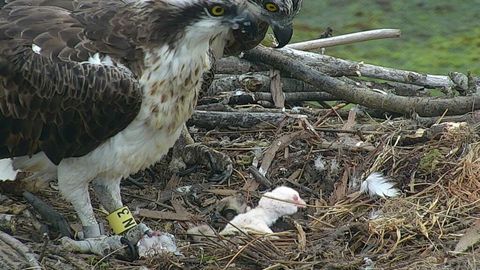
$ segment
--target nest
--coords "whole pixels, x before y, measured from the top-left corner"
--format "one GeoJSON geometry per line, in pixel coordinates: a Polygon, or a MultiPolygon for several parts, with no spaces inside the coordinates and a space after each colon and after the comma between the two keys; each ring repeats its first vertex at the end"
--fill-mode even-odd
{"type": "MultiPolygon", "coordinates": [[[[404,119],[381,121],[358,118],[352,132],[343,132],[343,118],[332,117],[313,129],[304,124],[309,119],[294,119],[279,130],[266,127],[257,130],[211,131],[196,130],[193,134],[207,145],[228,154],[234,162],[235,171],[228,183],[218,185],[207,182],[208,170],[201,170],[188,176],[168,178],[167,161],[160,163],[149,173],[141,173],[143,189],[128,183],[123,187],[124,199],[132,210],[137,207],[174,212],[162,218],[143,218],[143,222],[154,228],[176,235],[182,256],[168,255],[128,264],[128,268],[145,265],[159,269],[459,269],[476,269],[479,258],[478,235],[468,233],[477,227],[480,210],[480,148],[478,127],[464,123],[446,123],[421,128],[404,119]],[[213,205],[228,195],[242,193],[250,205],[255,205],[262,191],[283,184],[297,188],[309,205],[308,209],[282,221],[288,225],[280,229],[275,238],[260,236],[241,235],[233,238],[211,237],[196,243],[191,242],[185,234],[187,227],[204,222],[212,225],[213,205]],[[380,172],[392,179],[403,195],[395,198],[372,198],[358,192],[361,181],[371,172],[380,172]],[[267,183],[261,182],[249,169],[252,163],[268,164],[267,183]],[[191,192],[162,199],[163,190],[176,189],[183,186],[191,187],[191,192]],[[272,149],[280,140],[285,146],[272,149]],[[341,141],[343,148],[334,147],[341,141]]],[[[42,266],[57,269],[60,261],[72,269],[92,266],[122,269],[126,263],[113,258],[104,258],[99,264],[99,258],[84,254],[72,262],[71,255],[60,249],[52,242],[41,244],[43,238],[32,231],[32,220],[25,218],[9,231],[23,239],[38,239],[27,245],[38,254],[42,253],[42,266]]],[[[39,195],[72,222],[76,219],[73,210],[57,197],[57,193],[48,188],[39,195]]],[[[39,222],[35,216],[31,216],[34,225],[39,222]]]]}
{"type": "MultiPolygon", "coordinates": [[[[183,252],[187,258],[170,258],[171,266],[199,269],[437,269],[476,269],[480,258],[478,245],[472,240],[465,242],[465,237],[478,221],[480,211],[480,144],[477,132],[469,125],[448,123],[434,126],[426,130],[417,128],[405,128],[405,121],[358,124],[375,130],[367,141],[375,142],[375,150],[370,152],[351,148],[329,150],[324,148],[324,138],[333,141],[344,140],[346,136],[339,133],[321,132],[307,136],[295,135],[290,146],[277,152],[268,173],[273,185],[285,184],[297,187],[308,200],[310,206],[307,211],[288,220],[292,225],[289,230],[277,234],[276,238],[243,235],[230,239],[219,237],[207,239],[199,243],[184,245],[183,252]],[[400,198],[374,199],[358,192],[358,182],[373,171],[381,172],[394,180],[402,192],[400,198]],[[317,160],[320,155],[325,165],[320,168],[317,160]],[[424,141],[424,133],[430,133],[428,141],[424,141]]],[[[264,130],[242,136],[235,135],[228,138],[236,142],[234,148],[224,143],[228,134],[220,132],[211,132],[206,140],[213,145],[223,140],[225,150],[237,157],[256,150],[244,146],[255,141],[259,144],[266,139],[273,141],[299,131],[293,124],[287,132],[266,134],[264,130]]],[[[249,181],[246,167],[240,167],[231,184],[216,188],[229,190],[234,186],[240,186],[249,181]]],[[[327,124],[329,128],[336,129],[341,123],[332,121],[327,124]]]]}

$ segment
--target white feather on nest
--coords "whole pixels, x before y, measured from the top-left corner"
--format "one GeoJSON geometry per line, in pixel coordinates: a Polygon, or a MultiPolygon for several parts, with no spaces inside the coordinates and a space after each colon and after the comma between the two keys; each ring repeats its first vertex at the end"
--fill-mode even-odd
{"type": "Polygon", "coordinates": [[[11,159],[0,159],[0,181],[11,180],[15,180],[16,176],[18,172],[17,170],[14,170],[11,159]]]}
{"type": "Polygon", "coordinates": [[[370,197],[379,196],[383,198],[390,197],[396,197],[400,195],[400,191],[394,187],[395,183],[390,180],[389,178],[384,176],[381,173],[375,172],[368,176],[366,180],[362,182],[360,190],[361,193],[369,193],[370,197]]]}

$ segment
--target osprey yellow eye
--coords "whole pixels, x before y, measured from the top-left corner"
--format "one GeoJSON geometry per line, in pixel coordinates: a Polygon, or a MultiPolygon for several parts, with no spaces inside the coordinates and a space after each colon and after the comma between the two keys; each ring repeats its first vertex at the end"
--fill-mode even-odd
{"type": "Polygon", "coordinates": [[[211,15],[216,16],[221,16],[225,14],[225,9],[224,7],[219,5],[215,5],[210,8],[210,11],[211,15]]]}
{"type": "Polygon", "coordinates": [[[272,12],[277,12],[279,9],[278,5],[274,3],[270,2],[266,2],[264,6],[267,11],[272,12]]]}

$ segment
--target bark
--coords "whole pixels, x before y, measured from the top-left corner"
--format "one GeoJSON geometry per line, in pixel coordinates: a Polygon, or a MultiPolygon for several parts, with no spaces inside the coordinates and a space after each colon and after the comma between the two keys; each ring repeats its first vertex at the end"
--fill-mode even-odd
{"type": "Polygon", "coordinates": [[[259,71],[263,71],[268,70],[268,67],[256,64],[253,64],[250,62],[240,58],[232,56],[228,57],[222,58],[216,62],[216,73],[233,74],[242,74],[250,72],[259,71]]]}
{"type": "Polygon", "coordinates": [[[192,117],[188,122],[187,125],[194,125],[200,127],[206,128],[210,128],[241,127],[245,128],[254,126],[259,124],[264,123],[270,124],[275,126],[283,120],[284,120],[286,116],[284,113],[254,112],[226,112],[204,111],[200,111],[196,110],[192,117]]]}
{"type": "MultiPolygon", "coordinates": [[[[218,74],[207,92],[208,96],[213,96],[219,93],[233,91],[241,89],[253,92],[270,92],[270,77],[265,73],[256,72],[258,73],[250,73],[238,75],[218,74]]],[[[302,81],[294,79],[282,77],[281,80],[283,92],[287,93],[290,92],[318,92],[318,88],[310,85],[302,81]]]]}

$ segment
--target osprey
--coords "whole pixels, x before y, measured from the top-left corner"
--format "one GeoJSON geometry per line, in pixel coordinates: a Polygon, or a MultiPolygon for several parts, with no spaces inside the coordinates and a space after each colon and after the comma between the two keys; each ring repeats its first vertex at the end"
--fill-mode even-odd
{"type": "Polygon", "coordinates": [[[176,141],[186,120],[191,116],[202,81],[202,74],[211,68],[209,55],[210,43],[223,43],[234,29],[245,35],[256,35],[256,19],[246,6],[232,0],[10,0],[0,11],[0,158],[8,158],[13,169],[30,172],[34,178],[58,179],[58,188],[63,197],[72,204],[83,226],[85,237],[96,237],[101,235],[90,200],[88,189],[90,182],[104,208],[111,213],[110,225],[115,228],[121,221],[125,228],[117,228],[119,234],[135,225],[131,220],[121,220],[122,215],[132,216],[122,203],[120,193],[120,180],[157,162],[176,141]]]}
{"type": "MultiPolygon", "coordinates": [[[[227,39],[217,40],[211,44],[211,52],[210,59],[212,66],[210,70],[204,73],[203,77],[203,81],[200,93],[206,94],[214,79],[216,61],[224,55],[236,55],[242,52],[253,48],[259,44],[264,38],[268,29],[269,24],[271,25],[275,36],[278,42],[278,48],[287,45],[291,38],[293,33],[292,19],[299,13],[304,0],[237,0],[246,2],[249,10],[259,18],[257,25],[258,30],[255,35],[245,32],[240,29],[232,30],[227,39]]],[[[228,178],[233,171],[232,163],[229,157],[222,153],[209,148],[200,144],[194,144],[194,140],[190,135],[186,126],[184,126],[181,137],[176,143],[173,152],[170,168],[173,171],[180,171],[186,167],[186,163],[191,163],[194,159],[197,164],[201,160],[208,161],[212,170],[214,173],[210,180],[222,182],[228,178]]]]}

